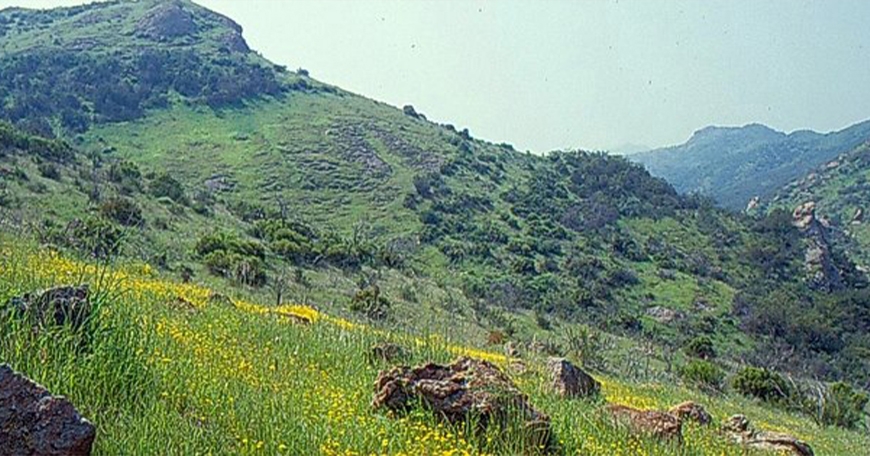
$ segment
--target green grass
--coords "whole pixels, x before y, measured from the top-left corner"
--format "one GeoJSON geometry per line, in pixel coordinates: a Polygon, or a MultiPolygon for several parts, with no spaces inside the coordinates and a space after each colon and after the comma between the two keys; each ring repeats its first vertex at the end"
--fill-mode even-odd
{"type": "MultiPolygon", "coordinates": [[[[449,454],[450,449],[471,454],[515,454],[521,441],[515,431],[478,437],[461,427],[446,426],[421,409],[399,419],[370,409],[373,379],[384,365],[367,363],[364,355],[373,344],[387,338],[411,348],[411,363],[451,361],[465,345],[440,335],[375,329],[321,318],[311,325],[292,324],[283,318],[226,306],[208,305],[193,313],[170,303],[175,295],[201,296],[201,290],[163,280],[137,265],[119,266],[125,276],[112,275],[117,270],[90,266],[34,250],[28,243],[0,240],[0,303],[19,293],[62,283],[90,282],[102,293],[87,345],[67,327],[34,333],[18,319],[8,317],[0,327],[0,358],[57,393],[65,395],[98,427],[97,454],[361,454],[449,454]]],[[[551,416],[562,454],[658,454],[663,455],[748,454],[712,430],[690,426],[685,430],[686,442],[680,447],[630,435],[602,415],[599,401],[561,400],[550,391],[539,359],[531,358],[529,372],[512,376],[535,406],[551,416]]],[[[869,442],[866,433],[816,427],[807,419],[731,396],[712,397],[677,386],[664,384],[634,384],[599,375],[604,384],[605,399],[645,408],[664,408],[689,398],[705,404],[719,421],[734,413],[745,413],[760,428],[786,430],[811,443],[819,454],[859,454],[869,442]]],[[[499,361],[503,357],[473,350],[475,354],[499,361]]]]}

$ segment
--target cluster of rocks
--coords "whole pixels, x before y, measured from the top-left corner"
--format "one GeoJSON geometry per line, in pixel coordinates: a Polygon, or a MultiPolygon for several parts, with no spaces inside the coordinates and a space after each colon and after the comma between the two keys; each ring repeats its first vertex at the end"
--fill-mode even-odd
{"type": "MultiPolygon", "coordinates": [[[[524,441],[536,449],[544,448],[555,449],[555,440],[548,416],[536,409],[505,373],[489,362],[463,357],[448,365],[430,363],[416,367],[398,366],[380,372],[375,383],[375,392],[371,405],[376,409],[384,409],[396,414],[405,412],[417,404],[422,404],[437,416],[451,423],[475,421],[480,429],[495,425],[502,429],[508,420],[520,419],[524,427],[524,441]]],[[[619,404],[607,404],[603,410],[617,425],[624,426],[633,434],[646,435],[678,443],[683,441],[682,431],[684,423],[691,422],[701,426],[711,426],[714,418],[699,404],[687,400],[665,411],[643,410],[619,404]]],[[[722,428],[722,432],[736,442],[748,448],[791,452],[798,456],[813,456],[812,450],[806,443],[786,434],[753,430],[744,416],[739,415],[729,419],[722,428]]],[[[602,384],[564,358],[549,358],[547,365],[552,390],[562,398],[586,398],[599,396],[602,384]]],[[[385,361],[396,359],[404,350],[393,344],[380,344],[373,348],[370,357],[385,361]]]]}
{"type": "Polygon", "coordinates": [[[342,156],[347,161],[360,164],[366,173],[378,178],[388,177],[392,172],[391,166],[381,158],[366,138],[366,129],[363,125],[355,124],[341,124],[327,131],[327,134],[332,137],[336,145],[335,149],[338,155],[342,156]]]}

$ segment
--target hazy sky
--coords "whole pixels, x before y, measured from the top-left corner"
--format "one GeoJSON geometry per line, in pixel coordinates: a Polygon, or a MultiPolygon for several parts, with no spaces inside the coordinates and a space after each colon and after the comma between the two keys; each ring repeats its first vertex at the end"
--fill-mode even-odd
{"type": "MultiPolygon", "coordinates": [[[[827,132],[870,117],[870,0],[773,1],[680,1],[622,0],[600,1],[418,0],[368,1],[196,0],[200,4],[230,16],[242,25],[249,44],[274,62],[308,69],[313,77],[397,106],[412,104],[431,119],[468,128],[478,137],[539,152],[559,148],[603,148],[630,143],[656,146],[683,142],[695,130],[709,124],[728,125],[761,122],[786,131],[809,128],[827,132]]],[[[0,0],[0,7],[13,5],[39,8],[84,3],[76,0],[0,0]]]]}

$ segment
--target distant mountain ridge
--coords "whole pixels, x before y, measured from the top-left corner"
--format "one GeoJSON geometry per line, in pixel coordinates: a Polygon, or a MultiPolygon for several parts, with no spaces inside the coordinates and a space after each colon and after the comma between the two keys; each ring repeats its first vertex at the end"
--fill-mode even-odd
{"type": "Polygon", "coordinates": [[[804,175],[815,167],[832,159],[841,153],[848,151],[870,138],[870,121],[864,121],[841,130],[825,134],[807,130],[800,130],[787,134],[757,123],[736,127],[709,126],[696,131],[686,143],[631,155],[629,159],[645,166],[652,174],[666,179],[681,193],[698,193],[709,196],[724,206],[734,209],[742,209],[753,196],[770,197],[785,184],[804,175]]]}

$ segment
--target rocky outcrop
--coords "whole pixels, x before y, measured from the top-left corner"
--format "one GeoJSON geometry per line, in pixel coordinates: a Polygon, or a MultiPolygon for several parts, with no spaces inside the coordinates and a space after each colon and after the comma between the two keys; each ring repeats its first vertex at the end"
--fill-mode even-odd
{"type": "Polygon", "coordinates": [[[485,361],[468,358],[461,358],[446,366],[432,363],[415,367],[400,366],[380,372],[375,383],[375,392],[372,404],[373,408],[398,413],[406,412],[417,403],[421,403],[439,417],[451,423],[458,423],[473,420],[483,429],[492,425],[502,427],[515,420],[524,422],[525,440],[535,447],[552,445],[553,439],[549,417],[535,409],[507,376],[494,365],[485,361]]]}
{"type": "Polygon", "coordinates": [[[586,397],[596,395],[600,392],[601,384],[585,372],[575,366],[567,360],[563,358],[550,358],[547,365],[552,381],[552,387],[560,396],[565,398],[574,397],[586,397]]]}
{"type": "Polygon", "coordinates": [[[33,323],[38,326],[56,325],[60,326],[68,324],[77,329],[81,328],[87,320],[91,311],[91,305],[89,299],[89,289],[88,284],[77,286],[62,286],[45,290],[40,292],[23,294],[23,296],[11,298],[5,307],[21,316],[32,319],[33,323]]]}
{"type": "Polygon", "coordinates": [[[20,374],[13,371],[9,365],[0,365],[0,454],[30,456],[82,456],[90,454],[96,433],[95,427],[85,419],[81,417],[72,404],[62,397],[52,396],[49,391],[20,374]]]}
{"type": "Polygon", "coordinates": [[[194,35],[198,30],[193,14],[185,9],[179,2],[173,1],[161,3],[150,10],[140,19],[136,26],[135,32],[137,36],[151,39],[157,41],[161,41],[170,40],[182,36],[194,35]]]}
{"type": "Polygon", "coordinates": [[[685,313],[661,306],[654,306],[646,310],[646,314],[656,321],[663,324],[668,324],[681,319],[685,318],[685,313]]]}
{"type": "Polygon", "coordinates": [[[610,404],[604,408],[614,419],[618,423],[627,426],[632,433],[650,436],[664,440],[669,440],[678,442],[682,442],[682,421],[670,413],[653,410],[640,410],[628,406],[616,404],[610,404]]]}
{"type": "Polygon", "coordinates": [[[827,221],[820,219],[816,216],[816,202],[810,201],[796,207],[793,212],[793,223],[803,234],[807,243],[804,261],[810,287],[817,290],[832,291],[842,290],[845,286],[840,272],[832,258],[830,244],[831,230],[827,221]]]}
{"type": "Polygon", "coordinates": [[[790,435],[784,433],[754,430],[751,426],[748,419],[742,415],[733,415],[723,426],[723,431],[731,437],[736,442],[750,448],[770,451],[785,452],[798,456],[815,456],[812,448],[806,443],[790,435]]]}
{"type": "Polygon", "coordinates": [[[682,422],[692,421],[698,424],[705,426],[712,423],[712,417],[703,406],[691,401],[686,401],[672,407],[668,412],[682,422]]]}
{"type": "Polygon", "coordinates": [[[760,204],[760,198],[759,196],[755,196],[750,199],[744,211],[748,213],[752,212],[758,208],[760,204]]]}

